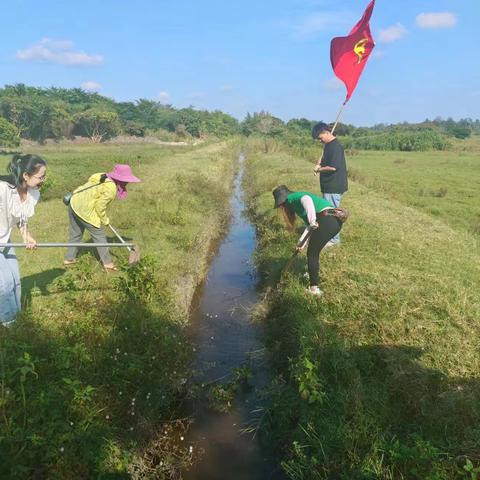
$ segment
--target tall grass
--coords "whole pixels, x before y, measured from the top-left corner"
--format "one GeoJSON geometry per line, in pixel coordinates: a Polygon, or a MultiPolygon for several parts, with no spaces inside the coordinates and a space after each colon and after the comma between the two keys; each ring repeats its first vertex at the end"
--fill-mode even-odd
{"type": "MultiPolygon", "coordinates": [[[[342,246],[321,252],[321,284],[326,296],[317,300],[306,295],[305,260],[300,258],[292,271],[266,298],[262,315],[266,330],[265,338],[276,376],[271,386],[272,402],[269,411],[270,435],[281,457],[285,472],[293,479],[432,479],[477,478],[480,462],[480,358],[478,354],[480,302],[477,290],[480,267],[477,238],[444,211],[442,215],[432,215],[426,206],[416,206],[409,201],[408,186],[415,182],[427,189],[438,174],[429,155],[414,154],[415,168],[405,169],[405,175],[399,174],[395,154],[371,155],[360,152],[352,162],[363,176],[361,182],[353,181],[343,203],[352,213],[342,232],[342,246]],[[390,182],[388,188],[377,188],[386,178],[390,182]],[[370,170],[363,168],[369,162],[370,170]]],[[[286,232],[272,207],[272,188],[283,183],[294,189],[318,191],[318,180],[311,174],[312,164],[287,153],[272,155],[251,151],[245,183],[252,217],[258,226],[259,238],[257,262],[265,284],[273,286],[278,280],[279,272],[292,251],[296,236],[286,232]]],[[[478,182],[478,159],[470,158],[471,168],[457,169],[457,176],[467,184],[478,182]]],[[[453,195],[450,201],[454,210],[460,208],[461,199],[453,195]]],[[[438,169],[455,160],[445,155],[438,169]]],[[[432,203],[445,197],[421,197],[432,203]]]]}

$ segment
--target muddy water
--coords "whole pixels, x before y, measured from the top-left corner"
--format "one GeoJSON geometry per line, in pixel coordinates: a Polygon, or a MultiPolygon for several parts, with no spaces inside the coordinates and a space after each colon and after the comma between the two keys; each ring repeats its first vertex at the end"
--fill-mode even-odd
{"type": "Polygon", "coordinates": [[[245,207],[242,197],[243,156],[241,155],[239,172],[236,177],[234,193],[231,200],[233,213],[230,227],[210,267],[206,282],[198,292],[192,316],[191,333],[196,352],[194,381],[201,386],[199,398],[189,408],[195,420],[190,430],[188,441],[205,452],[200,462],[183,475],[187,480],[261,480],[281,478],[270,460],[262,450],[259,441],[259,435],[244,430],[259,423],[262,414],[261,405],[261,393],[267,382],[268,374],[262,345],[258,338],[258,327],[251,323],[249,314],[259,297],[256,287],[256,276],[252,261],[252,255],[255,249],[255,231],[253,226],[243,214],[245,207]],[[208,392],[214,386],[232,381],[232,369],[246,366],[253,373],[247,384],[251,386],[238,389],[230,410],[226,414],[211,409],[207,398],[208,392]]]}

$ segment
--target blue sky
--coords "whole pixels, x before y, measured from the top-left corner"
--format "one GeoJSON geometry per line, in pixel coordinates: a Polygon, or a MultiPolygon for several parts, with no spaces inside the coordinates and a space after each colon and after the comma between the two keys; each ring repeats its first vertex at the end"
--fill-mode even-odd
{"type": "MultiPolygon", "coordinates": [[[[285,120],[302,117],[332,121],[345,97],[345,88],[335,80],[329,61],[330,40],[336,36],[344,36],[360,18],[369,0],[244,0],[240,2],[221,1],[87,0],[76,2],[65,0],[11,0],[3,6],[0,51],[0,85],[20,83],[36,86],[81,87],[93,90],[119,101],[143,98],[154,99],[178,107],[190,106],[211,110],[219,109],[241,119],[249,112],[265,110],[285,120]]],[[[480,0],[378,0],[370,24],[377,46],[341,119],[356,125],[421,121],[428,117],[480,118],[480,41],[477,33],[480,20],[480,0]]]]}

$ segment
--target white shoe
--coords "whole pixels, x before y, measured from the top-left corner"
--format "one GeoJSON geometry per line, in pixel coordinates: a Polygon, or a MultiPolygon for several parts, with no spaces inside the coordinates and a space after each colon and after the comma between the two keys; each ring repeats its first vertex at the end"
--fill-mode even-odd
{"type": "Polygon", "coordinates": [[[330,241],[325,244],[324,248],[334,247],[335,246],[339,246],[340,244],[340,242],[334,242],[330,241]]]}
{"type": "Polygon", "coordinates": [[[308,290],[306,291],[312,295],[318,296],[322,296],[324,292],[318,287],[317,286],[315,290],[313,290],[310,288],[306,289],[308,290]]]}

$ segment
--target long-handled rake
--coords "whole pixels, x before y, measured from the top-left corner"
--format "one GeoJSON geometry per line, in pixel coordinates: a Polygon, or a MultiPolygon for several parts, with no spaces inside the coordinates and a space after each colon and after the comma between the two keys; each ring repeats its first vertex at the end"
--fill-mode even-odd
{"type": "Polygon", "coordinates": [[[280,281],[286,273],[291,267],[295,259],[307,242],[312,234],[313,230],[309,225],[303,233],[299,240],[297,244],[294,252],[283,268],[280,274],[278,282],[280,281]]]}
{"type": "Polygon", "coordinates": [[[133,265],[137,264],[140,260],[140,251],[138,245],[134,244],[127,244],[124,240],[116,230],[110,223],[109,226],[112,231],[115,235],[120,241],[129,251],[129,265],[133,265]]]}
{"type": "Polygon", "coordinates": [[[307,227],[304,231],[302,235],[296,245],[295,250],[290,258],[286,263],[282,269],[280,274],[278,278],[271,286],[267,287],[262,296],[261,301],[257,304],[259,305],[263,304],[275,290],[282,280],[284,276],[288,271],[291,267],[295,259],[298,255],[309,239],[313,232],[313,228],[307,227]]]}
{"type": "MultiPolygon", "coordinates": [[[[65,248],[72,247],[81,248],[104,247],[109,247],[107,248],[116,247],[127,248],[129,251],[129,265],[131,266],[137,264],[140,259],[140,252],[138,246],[132,243],[126,243],[114,228],[110,226],[112,230],[119,239],[121,243],[110,243],[106,242],[100,243],[86,243],[82,242],[76,243],[38,243],[35,248],[65,248]]],[[[0,245],[0,249],[15,247],[25,247],[28,245],[24,243],[4,243],[0,245]]]]}

